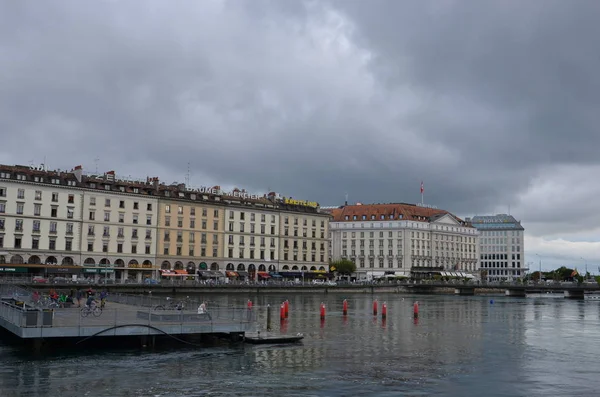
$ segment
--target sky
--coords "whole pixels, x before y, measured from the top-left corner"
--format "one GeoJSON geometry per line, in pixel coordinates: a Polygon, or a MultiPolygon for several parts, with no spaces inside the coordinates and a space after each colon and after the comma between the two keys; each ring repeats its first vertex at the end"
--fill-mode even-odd
{"type": "Polygon", "coordinates": [[[187,181],[192,186],[238,187],[259,194],[269,191],[326,205],[343,205],[346,193],[350,202],[420,202],[420,181],[424,181],[424,201],[464,217],[509,212],[526,227],[526,261],[547,269],[566,265],[600,272],[600,214],[595,205],[600,185],[594,176],[600,171],[599,143],[600,57],[598,50],[600,3],[592,0],[570,1],[333,0],[315,1],[245,0],[162,1],[146,0],[80,2],[76,0],[53,2],[3,1],[0,17],[0,162],[7,164],[46,164],[51,169],[70,169],[80,163],[88,174],[113,170],[119,175],[141,178],[158,175],[164,183],[187,181]]]}

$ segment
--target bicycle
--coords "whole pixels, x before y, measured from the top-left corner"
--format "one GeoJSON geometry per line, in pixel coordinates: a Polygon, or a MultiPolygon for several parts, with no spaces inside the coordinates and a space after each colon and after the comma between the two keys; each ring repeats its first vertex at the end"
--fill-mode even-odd
{"type": "Polygon", "coordinates": [[[187,301],[188,300],[184,301],[183,300],[178,302],[173,301],[172,298],[168,297],[166,299],[168,303],[165,305],[158,305],[154,307],[154,310],[183,310],[187,301]]]}
{"type": "Polygon", "coordinates": [[[95,317],[99,317],[102,313],[102,308],[98,307],[95,303],[93,303],[89,306],[87,306],[87,305],[82,308],[80,312],[82,317],[87,317],[91,313],[95,317]]]}

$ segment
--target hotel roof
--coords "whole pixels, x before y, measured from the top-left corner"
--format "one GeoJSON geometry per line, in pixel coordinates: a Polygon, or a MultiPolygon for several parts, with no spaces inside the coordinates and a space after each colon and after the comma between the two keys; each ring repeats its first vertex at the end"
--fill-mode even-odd
{"type": "Polygon", "coordinates": [[[352,222],[370,220],[405,220],[426,222],[430,222],[442,216],[447,214],[451,216],[459,222],[466,225],[466,222],[445,210],[423,207],[414,204],[398,203],[389,203],[385,204],[365,204],[347,205],[330,210],[333,217],[333,222],[352,222]]]}
{"type": "Polygon", "coordinates": [[[498,215],[476,216],[470,219],[472,225],[478,229],[485,230],[524,230],[520,222],[510,215],[504,214],[496,214],[498,215]]]}

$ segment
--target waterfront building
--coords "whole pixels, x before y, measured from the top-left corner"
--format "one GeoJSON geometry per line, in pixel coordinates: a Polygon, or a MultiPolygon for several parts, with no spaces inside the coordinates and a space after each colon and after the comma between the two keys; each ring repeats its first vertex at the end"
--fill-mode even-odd
{"type": "Polygon", "coordinates": [[[480,259],[480,271],[482,279],[489,281],[510,281],[524,277],[527,268],[524,261],[524,229],[520,221],[517,221],[513,216],[505,214],[497,214],[499,215],[475,216],[470,219],[471,224],[478,229],[480,233],[479,245],[480,259]]]}
{"type": "Polygon", "coordinates": [[[272,277],[315,277],[329,272],[327,238],[329,215],[320,213],[318,203],[282,197],[275,193],[256,195],[237,189],[226,193],[218,187],[191,188],[181,184],[163,185],[156,177],[140,180],[118,177],[113,170],[100,175],[84,175],[81,165],[70,171],[48,171],[43,167],[9,166],[0,165],[0,263],[12,266],[0,266],[0,272],[26,272],[30,275],[48,276],[59,273],[67,277],[90,277],[120,282],[137,281],[164,276],[198,276],[205,278],[266,279],[272,277]]]}
{"type": "Polygon", "coordinates": [[[151,181],[135,181],[116,177],[113,170],[101,176],[91,175],[83,175],[81,183],[82,188],[83,212],[81,228],[82,234],[79,263],[84,265],[84,272],[88,275],[101,276],[121,282],[128,280],[137,282],[157,276],[156,252],[157,242],[156,232],[158,199],[154,196],[156,188],[151,181]]]}
{"type": "Polygon", "coordinates": [[[176,187],[162,187],[159,193],[161,196],[158,215],[158,243],[157,260],[162,270],[171,270],[165,274],[197,275],[198,271],[206,272],[223,270],[224,214],[224,206],[208,203],[209,196],[186,190],[184,184],[176,187]]]}
{"type": "Polygon", "coordinates": [[[415,278],[427,278],[435,275],[472,277],[477,268],[478,248],[478,231],[467,222],[446,211],[435,208],[410,204],[360,204],[346,205],[330,211],[334,219],[330,222],[331,250],[332,259],[351,259],[357,266],[356,279],[363,280],[392,276],[409,276],[415,278]]]}
{"type": "Polygon", "coordinates": [[[28,264],[43,270],[45,264],[71,266],[79,263],[79,248],[81,239],[80,226],[83,191],[77,188],[80,184],[82,175],[80,168],[70,172],[46,172],[43,168],[5,166],[0,164],[0,269],[3,274],[9,267],[13,271],[19,272],[21,268],[1,266],[5,264],[15,265],[28,264]]]}

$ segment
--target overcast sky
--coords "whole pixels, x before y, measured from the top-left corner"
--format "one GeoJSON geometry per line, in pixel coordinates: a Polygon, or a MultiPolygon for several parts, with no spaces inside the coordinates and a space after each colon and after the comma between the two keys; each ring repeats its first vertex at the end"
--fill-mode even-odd
{"type": "Polygon", "coordinates": [[[315,200],[324,205],[341,205],[347,192],[351,202],[418,202],[421,179],[425,185],[425,201],[462,216],[510,211],[527,227],[527,259],[548,268],[565,263],[598,272],[600,261],[600,213],[597,209],[600,131],[600,53],[598,49],[600,1],[467,1],[338,0],[305,2],[288,0],[204,1],[3,1],[0,12],[0,162],[11,164],[47,163],[51,168],[70,168],[81,163],[87,172],[112,170],[135,177],[158,176],[166,183],[185,180],[189,161],[191,185],[237,186],[259,194],[271,190],[300,199],[315,200]]]}

